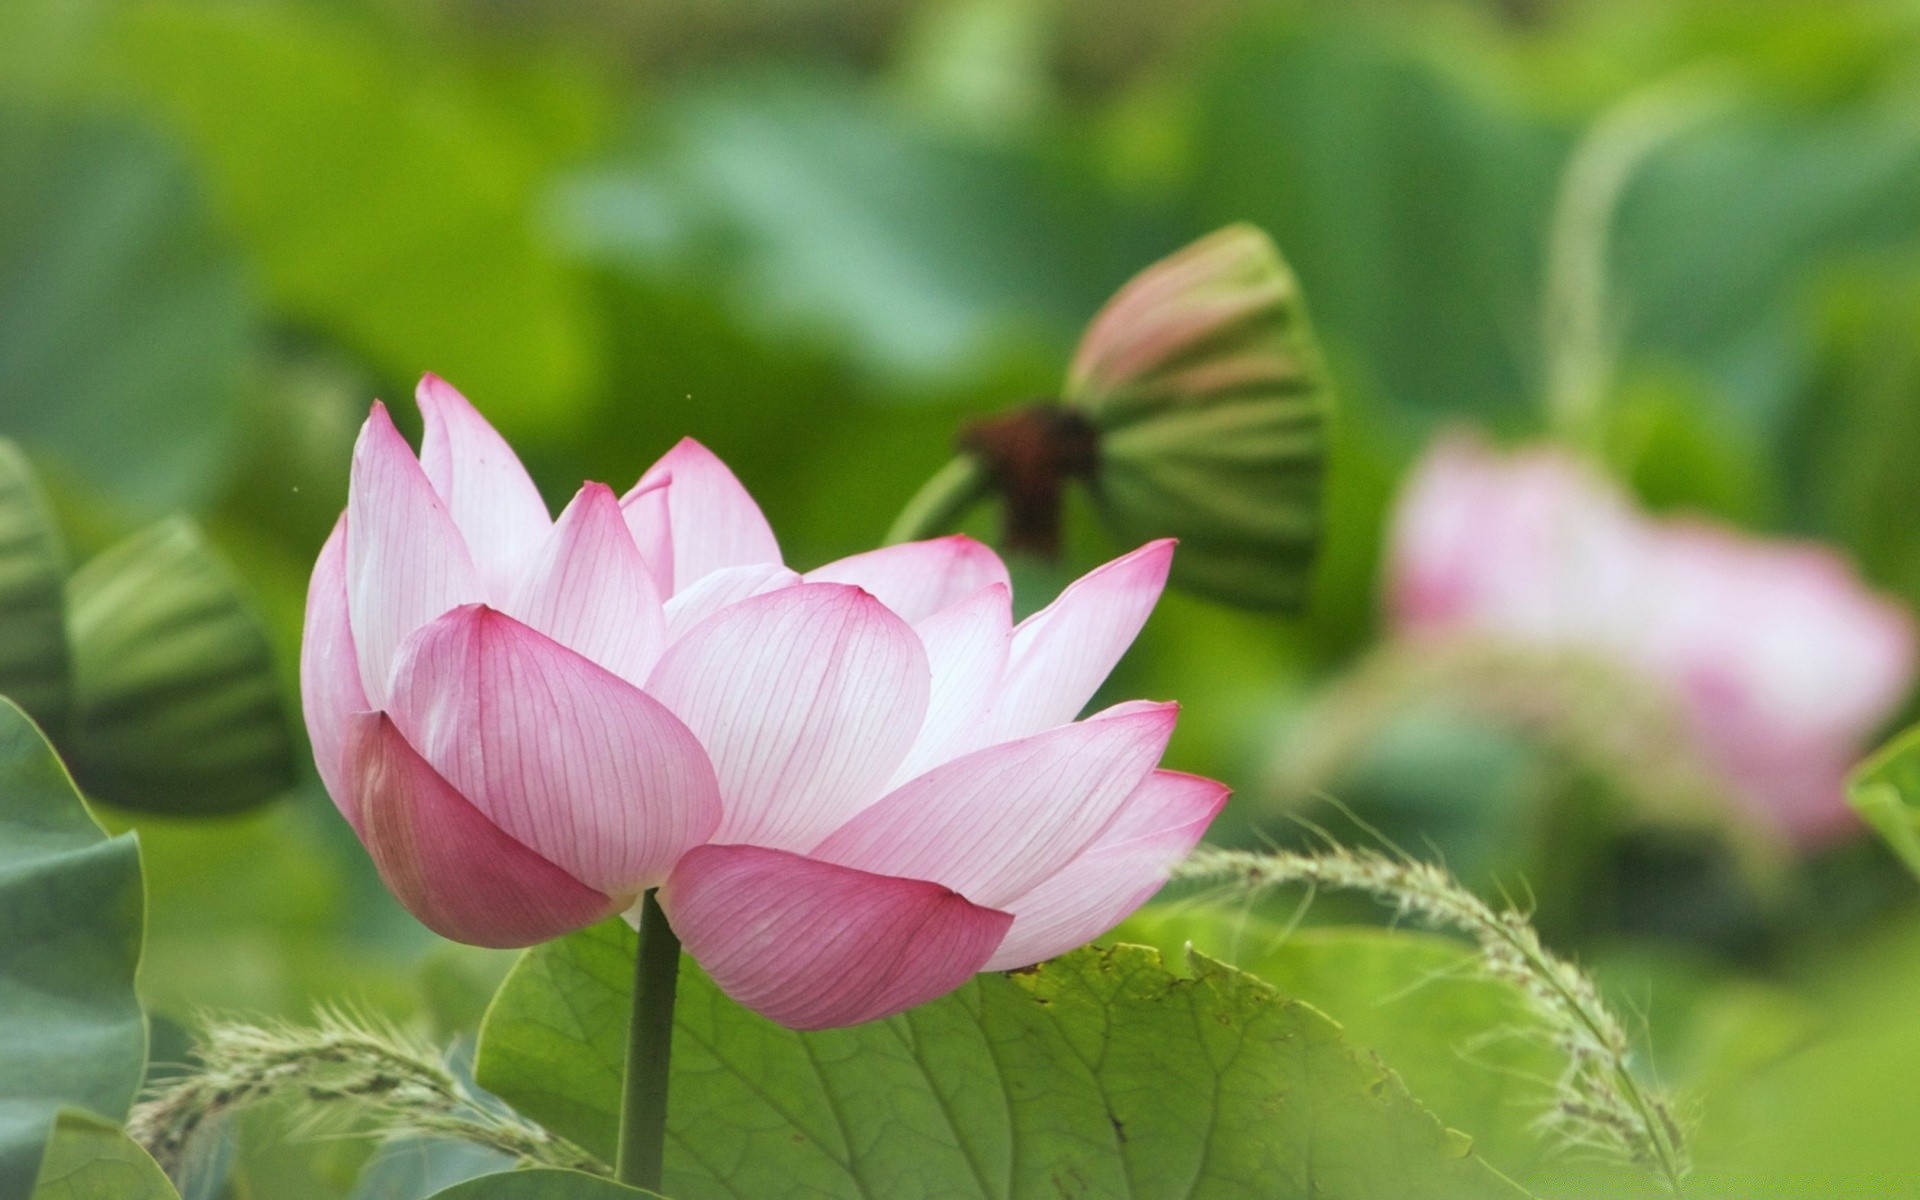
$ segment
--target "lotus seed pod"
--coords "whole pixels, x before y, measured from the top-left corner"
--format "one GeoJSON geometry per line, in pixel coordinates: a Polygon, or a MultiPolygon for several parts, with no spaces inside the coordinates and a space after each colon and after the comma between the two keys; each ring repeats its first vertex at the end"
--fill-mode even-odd
{"type": "Polygon", "coordinates": [[[1195,592],[1251,608],[1292,609],[1302,605],[1319,541],[1329,393],[1323,362],[1306,318],[1296,278],[1266,234],[1248,225],[1234,225],[1207,236],[1134,276],[1089,325],[1068,374],[1062,400],[1098,431],[1098,465],[1088,475],[1097,506],[1120,540],[1132,543],[1169,536],[1181,539],[1173,582],[1195,592]]]}

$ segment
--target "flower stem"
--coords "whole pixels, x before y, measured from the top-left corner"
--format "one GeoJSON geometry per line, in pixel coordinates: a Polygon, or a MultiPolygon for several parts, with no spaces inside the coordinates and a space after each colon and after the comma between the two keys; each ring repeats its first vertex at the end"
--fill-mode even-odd
{"type": "Polygon", "coordinates": [[[980,459],[971,454],[961,454],[943,467],[910,499],[889,530],[886,539],[889,545],[924,539],[937,535],[988,493],[990,482],[988,471],[980,459]]]}
{"type": "Polygon", "coordinates": [[[1574,150],[1564,170],[1549,229],[1543,303],[1546,414],[1556,435],[1576,446],[1594,450],[1601,436],[1617,358],[1617,319],[1608,268],[1614,228],[1623,197],[1651,157],[1692,128],[1722,111],[1730,98],[1730,83],[1719,66],[1692,67],[1629,94],[1601,115],[1574,150]]]}
{"type": "Polygon", "coordinates": [[[658,1190],[662,1177],[675,997],[681,949],[653,890],[643,897],[625,1073],[616,1172],[619,1181],[649,1190],[658,1190]]]}

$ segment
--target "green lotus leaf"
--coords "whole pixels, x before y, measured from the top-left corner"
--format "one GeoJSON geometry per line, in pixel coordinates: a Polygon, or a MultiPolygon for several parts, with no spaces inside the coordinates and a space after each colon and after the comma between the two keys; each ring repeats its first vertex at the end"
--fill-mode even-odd
{"type": "MultiPolygon", "coordinates": [[[[1082,950],[1024,972],[981,975],[957,992],[899,1016],[847,1029],[795,1034],[734,1005],[690,963],[681,973],[664,1192],[681,1200],[851,1195],[895,1198],[1040,1196],[1253,1198],[1516,1197],[1524,1194],[1471,1154],[1469,1139],[1446,1128],[1414,1100],[1392,1072],[1350,1044],[1334,1021],[1244,972],[1198,958],[1191,979],[1169,972],[1153,949],[1082,950]]],[[[496,998],[481,1034],[478,1080],[528,1114],[603,1156],[614,1146],[635,935],[615,920],[527,952],[496,998]]]]}
{"type": "Polygon", "coordinates": [[[27,1200],[40,1177],[44,1149],[59,1113],[74,1108],[116,1120],[124,1117],[142,1080],[146,1059],[146,1024],[133,984],[141,945],[144,900],[139,856],[134,834],[108,838],[88,814],[68,774],[46,739],[17,705],[0,697],[0,1200],[27,1200]]]}

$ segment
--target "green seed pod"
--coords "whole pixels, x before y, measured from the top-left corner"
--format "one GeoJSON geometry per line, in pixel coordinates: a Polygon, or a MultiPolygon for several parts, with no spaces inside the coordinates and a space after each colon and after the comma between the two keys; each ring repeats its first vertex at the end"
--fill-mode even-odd
{"type": "Polygon", "coordinates": [[[1098,463],[1087,475],[1099,510],[1118,536],[1129,543],[1170,535],[1181,540],[1172,571],[1176,585],[1251,609],[1296,609],[1303,604],[1320,536],[1329,392],[1324,365],[1304,312],[1297,280],[1269,238],[1251,225],[1234,225],[1207,236],[1134,276],[1099,312],[1085,334],[1069,371],[1062,400],[1098,432],[1098,463]]]}

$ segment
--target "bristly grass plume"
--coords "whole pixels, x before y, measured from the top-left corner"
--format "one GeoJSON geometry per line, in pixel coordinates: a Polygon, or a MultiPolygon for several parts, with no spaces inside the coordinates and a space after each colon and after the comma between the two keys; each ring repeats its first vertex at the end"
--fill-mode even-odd
{"type": "Polygon", "coordinates": [[[363,1123],[371,1136],[419,1135],[458,1139],[510,1155],[524,1164],[611,1175],[606,1163],[468,1087],[446,1066],[438,1052],[395,1028],[334,1010],[324,1010],[313,1025],[233,1022],[209,1026],[197,1051],[198,1068],[162,1086],[132,1111],[127,1130],[173,1178],[179,1179],[193,1157],[200,1135],[226,1117],[258,1103],[285,1102],[297,1129],[309,1135],[363,1123]]]}
{"type": "Polygon", "coordinates": [[[1174,878],[1223,883],[1249,894],[1291,884],[1363,892],[1392,905],[1400,914],[1463,933],[1477,944],[1483,971],[1518,988],[1568,1060],[1541,1121],[1546,1128],[1570,1143],[1609,1151],[1657,1173],[1676,1196],[1689,1167],[1685,1133],[1668,1094],[1634,1074],[1632,1040],[1589,976],[1545,947],[1525,914],[1513,908],[1496,909],[1468,890],[1440,866],[1403,856],[1337,847],[1315,854],[1223,850],[1202,846],[1174,871],[1174,878]]]}

